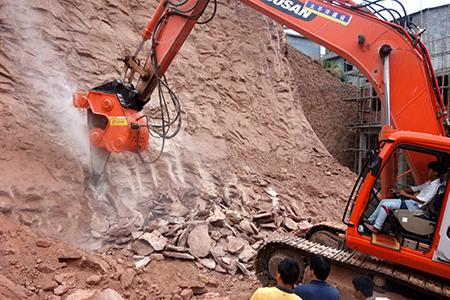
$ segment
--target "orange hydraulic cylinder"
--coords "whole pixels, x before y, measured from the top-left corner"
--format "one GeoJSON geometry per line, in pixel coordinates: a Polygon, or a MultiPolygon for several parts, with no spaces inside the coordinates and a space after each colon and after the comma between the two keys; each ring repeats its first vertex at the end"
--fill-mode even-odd
{"type": "Polygon", "coordinates": [[[145,42],[146,41],[150,38],[156,26],[156,25],[161,17],[165,12],[170,1],[166,0],[162,0],[159,4],[156,10],[148,24],[142,33],[142,38],[145,42]]]}

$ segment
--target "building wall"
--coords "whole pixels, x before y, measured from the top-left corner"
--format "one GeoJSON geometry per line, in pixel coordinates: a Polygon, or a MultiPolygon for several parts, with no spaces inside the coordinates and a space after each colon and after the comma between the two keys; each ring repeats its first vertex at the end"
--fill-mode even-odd
{"type": "Polygon", "coordinates": [[[320,45],[312,41],[311,41],[298,33],[290,29],[286,28],[284,30],[288,43],[297,50],[309,56],[314,59],[315,57],[319,58],[320,56],[320,45]]]}
{"type": "Polygon", "coordinates": [[[430,54],[433,66],[437,76],[447,75],[449,73],[450,65],[450,45],[449,41],[450,29],[449,19],[450,15],[450,4],[424,10],[421,12],[409,15],[412,22],[418,26],[426,29],[421,39],[427,48],[430,54]]]}

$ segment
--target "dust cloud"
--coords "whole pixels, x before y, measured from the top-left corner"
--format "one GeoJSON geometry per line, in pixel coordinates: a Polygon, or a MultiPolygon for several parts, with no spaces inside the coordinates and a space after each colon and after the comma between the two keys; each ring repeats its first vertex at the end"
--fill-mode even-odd
{"type": "Polygon", "coordinates": [[[2,8],[4,17],[3,21],[16,31],[14,37],[10,42],[17,42],[19,51],[14,54],[13,61],[18,66],[24,65],[24,83],[29,89],[29,101],[46,107],[42,109],[43,115],[38,118],[52,121],[60,133],[48,132],[51,136],[57,135],[63,137],[57,142],[71,153],[83,164],[87,165],[89,161],[89,144],[85,113],[78,111],[72,104],[72,96],[75,90],[65,76],[70,72],[63,57],[58,54],[60,50],[52,40],[42,31],[42,27],[46,20],[42,19],[36,12],[37,7],[34,6],[32,1],[21,0],[17,1],[6,1],[2,8]],[[32,59],[23,62],[24,54],[31,55],[32,59]],[[51,72],[42,73],[43,68],[51,72]]]}

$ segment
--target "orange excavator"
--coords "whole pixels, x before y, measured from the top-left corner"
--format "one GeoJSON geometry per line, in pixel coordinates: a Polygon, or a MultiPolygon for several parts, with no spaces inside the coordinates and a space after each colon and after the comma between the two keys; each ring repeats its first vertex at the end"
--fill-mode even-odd
{"type": "MultiPolygon", "coordinates": [[[[387,220],[376,235],[364,227],[364,219],[370,216],[381,200],[393,197],[389,191],[423,183],[427,179],[424,171],[429,161],[438,161],[450,168],[450,141],[448,132],[449,122],[427,50],[419,38],[424,31],[411,23],[405,13],[383,8],[380,0],[366,1],[362,4],[347,0],[239,0],[252,8],[325,47],[349,61],[366,76],[380,99],[383,109],[382,128],[378,144],[360,175],[350,196],[341,223],[323,222],[312,227],[304,238],[286,237],[268,242],[258,252],[256,263],[257,276],[265,286],[276,282],[276,266],[286,256],[294,257],[304,269],[312,254],[321,254],[329,258],[334,268],[371,276],[379,289],[415,291],[408,297],[416,299],[450,298],[450,213],[448,173],[443,174],[437,195],[422,211],[397,210],[390,212],[387,220]]],[[[146,149],[150,135],[165,139],[174,137],[181,125],[179,102],[165,80],[163,75],[182,44],[209,4],[210,0],[162,0],[142,34],[142,38],[133,55],[124,57],[124,66],[120,79],[97,87],[86,93],[75,93],[73,100],[75,107],[87,109],[92,168],[91,178],[94,185],[98,182],[111,152],[131,151],[140,155],[146,149]],[[164,98],[160,92],[161,125],[149,125],[149,118],[141,112],[155,89],[166,89],[174,105],[174,109],[168,109],[164,98]],[[137,57],[148,39],[151,43],[149,54],[143,65],[137,57]]],[[[342,279],[337,284],[352,286],[347,282],[342,279]]],[[[346,299],[343,292],[340,299],[346,299]]]]}

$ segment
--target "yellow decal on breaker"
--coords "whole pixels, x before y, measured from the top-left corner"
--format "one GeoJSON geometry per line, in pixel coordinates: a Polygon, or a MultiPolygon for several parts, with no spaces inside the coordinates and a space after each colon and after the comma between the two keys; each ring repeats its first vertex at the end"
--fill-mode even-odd
{"type": "Polygon", "coordinates": [[[122,117],[121,116],[117,117],[110,117],[110,125],[113,126],[128,126],[128,123],[126,117],[122,117]]]}

